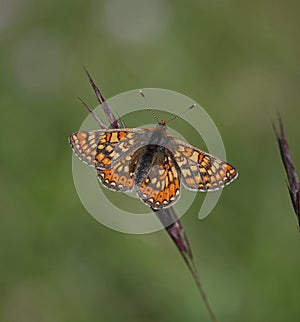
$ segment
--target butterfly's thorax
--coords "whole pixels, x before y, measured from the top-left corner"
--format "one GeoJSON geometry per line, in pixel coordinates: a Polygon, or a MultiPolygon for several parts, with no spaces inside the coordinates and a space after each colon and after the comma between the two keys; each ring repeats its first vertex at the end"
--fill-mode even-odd
{"type": "Polygon", "coordinates": [[[153,133],[150,138],[148,144],[142,147],[136,151],[138,162],[134,161],[136,163],[132,165],[132,169],[135,174],[135,184],[138,186],[145,180],[150,169],[156,164],[158,164],[163,161],[165,155],[164,153],[165,149],[164,144],[165,146],[167,132],[166,131],[166,126],[159,124],[153,131],[153,133]]]}
{"type": "Polygon", "coordinates": [[[162,145],[165,143],[167,134],[166,127],[167,126],[159,124],[154,130],[153,128],[153,132],[149,140],[149,145],[153,144],[154,145],[162,145]]]}

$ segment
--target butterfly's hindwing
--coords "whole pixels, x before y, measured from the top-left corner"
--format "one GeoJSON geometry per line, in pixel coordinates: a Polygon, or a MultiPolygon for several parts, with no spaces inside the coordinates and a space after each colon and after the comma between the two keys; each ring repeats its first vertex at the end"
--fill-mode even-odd
{"type": "Polygon", "coordinates": [[[175,203],[178,199],[180,194],[180,175],[174,162],[173,161],[172,157],[167,149],[162,149],[164,150],[156,154],[147,174],[144,179],[138,187],[137,192],[142,201],[147,204],[151,207],[155,209],[160,209],[169,207],[175,203]]]}
{"type": "Polygon", "coordinates": [[[127,155],[117,164],[112,168],[108,169],[97,169],[97,175],[102,184],[107,188],[112,190],[119,191],[124,191],[128,192],[132,190],[134,186],[134,180],[135,172],[130,169],[131,157],[130,155],[127,155]]]}

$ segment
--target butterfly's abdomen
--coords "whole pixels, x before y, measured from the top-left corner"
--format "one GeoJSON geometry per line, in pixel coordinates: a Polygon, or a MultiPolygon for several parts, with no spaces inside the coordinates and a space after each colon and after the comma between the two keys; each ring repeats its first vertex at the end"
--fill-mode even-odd
{"type": "Polygon", "coordinates": [[[152,165],[155,158],[155,156],[158,152],[159,146],[155,145],[148,145],[138,150],[137,152],[139,155],[138,161],[137,161],[135,169],[135,182],[136,186],[140,186],[145,179],[149,172],[150,168],[152,165]]]}

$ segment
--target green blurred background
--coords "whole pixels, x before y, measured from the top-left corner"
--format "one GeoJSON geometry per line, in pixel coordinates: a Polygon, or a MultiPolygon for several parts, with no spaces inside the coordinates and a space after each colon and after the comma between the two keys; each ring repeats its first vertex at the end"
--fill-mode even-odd
{"type": "Polygon", "coordinates": [[[90,216],[81,204],[73,184],[71,168],[71,151],[66,137],[78,128],[87,114],[77,99],[77,94],[96,107],[96,101],[82,68],[87,67],[107,98],[127,90],[150,87],[171,89],[185,94],[204,106],[217,125],[225,144],[228,158],[240,171],[239,179],[225,190],[216,208],[205,220],[200,221],[192,210],[181,221],[188,235],[202,280],[215,311],[220,321],[299,321],[300,240],[272,127],[278,110],[282,114],[296,166],[300,172],[299,128],[300,36],[300,1],[236,1],[205,0],[173,1],[162,0],[50,1],[2,0],[0,14],[0,57],[1,169],[0,202],[1,206],[0,239],[0,322],[167,321],[209,321],[209,317],[186,266],[165,231],[139,236],[119,233],[102,226],[90,216]]]}

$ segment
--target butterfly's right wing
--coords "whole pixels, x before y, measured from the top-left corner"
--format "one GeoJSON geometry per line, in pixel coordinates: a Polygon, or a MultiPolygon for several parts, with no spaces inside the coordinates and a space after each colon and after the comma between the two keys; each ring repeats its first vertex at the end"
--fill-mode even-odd
{"type": "Polygon", "coordinates": [[[208,153],[196,148],[185,142],[170,136],[169,147],[173,154],[174,159],[179,167],[181,172],[181,180],[184,186],[188,189],[196,191],[207,191],[220,189],[234,180],[238,175],[237,170],[230,164],[208,153]]]}
{"type": "Polygon", "coordinates": [[[73,133],[69,138],[69,141],[75,154],[80,160],[89,165],[101,169],[110,169],[121,161],[126,156],[131,156],[138,148],[147,143],[149,139],[149,129],[132,128],[134,129],[115,129],[103,130],[85,131],[73,133]]]}

